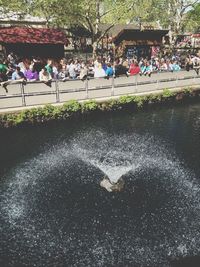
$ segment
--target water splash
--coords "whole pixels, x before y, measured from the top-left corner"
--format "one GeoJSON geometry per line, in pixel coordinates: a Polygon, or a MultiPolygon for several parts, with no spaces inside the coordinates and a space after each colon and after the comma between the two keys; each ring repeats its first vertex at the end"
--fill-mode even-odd
{"type": "Polygon", "coordinates": [[[155,166],[163,169],[168,167],[170,169],[176,163],[172,161],[176,156],[169,152],[169,147],[165,147],[165,145],[161,145],[160,140],[157,140],[151,136],[145,135],[143,136],[135,134],[133,135],[117,135],[117,134],[110,136],[100,131],[96,131],[95,133],[88,133],[82,134],[76,137],[71,143],[71,150],[74,155],[87,163],[91,164],[100,169],[104,173],[108,176],[111,181],[116,182],[118,181],[120,177],[131,171],[133,172],[142,167],[150,167],[155,166]],[[168,162],[166,165],[166,160],[168,162]]]}

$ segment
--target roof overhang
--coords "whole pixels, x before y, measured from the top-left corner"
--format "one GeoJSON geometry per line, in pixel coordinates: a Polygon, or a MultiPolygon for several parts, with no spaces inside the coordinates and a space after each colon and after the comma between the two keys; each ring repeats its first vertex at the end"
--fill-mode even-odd
{"type": "Polygon", "coordinates": [[[67,39],[66,35],[63,31],[56,29],[51,28],[47,28],[19,27],[7,27],[3,28],[0,28],[0,42],[3,43],[16,44],[14,43],[33,44],[61,44],[65,45],[69,44],[69,40],[67,39]]]}
{"type": "Polygon", "coordinates": [[[163,36],[165,36],[168,32],[168,30],[151,30],[129,29],[124,29],[114,38],[114,42],[117,44],[118,44],[123,40],[135,40],[133,41],[140,40],[152,40],[157,39],[161,40],[163,36]]]}

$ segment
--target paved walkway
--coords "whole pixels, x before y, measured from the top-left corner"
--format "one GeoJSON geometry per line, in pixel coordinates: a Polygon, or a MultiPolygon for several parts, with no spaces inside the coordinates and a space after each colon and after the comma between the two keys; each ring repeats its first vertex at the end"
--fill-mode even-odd
{"type": "Polygon", "coordinates": [[[6,95],[3,88],[0,87],[0,113],[16,111],[37,106],[42,106],[45,104],[49,103],[58,105],[71,99],[75,99],[81,101],[89,99],[96,99],[100,101],[115,97],[118,97],[122,95],[155,93],[166,88],[170,89],[194,86],[200,87],[200,77],[193,71],[188,72],[184,71],[175,73],[160,73],[154,74],[150,77],[141,76],[126,77],[122,77],[107,80],[102,78],[98,79],[92,79],[87,82],[83,82],[79,80],[53,83],[51,88],[39,82],[35,83],[30,83],[25,86],[19,85],[12,85],[8,86],[9,93],[6,95]]]}

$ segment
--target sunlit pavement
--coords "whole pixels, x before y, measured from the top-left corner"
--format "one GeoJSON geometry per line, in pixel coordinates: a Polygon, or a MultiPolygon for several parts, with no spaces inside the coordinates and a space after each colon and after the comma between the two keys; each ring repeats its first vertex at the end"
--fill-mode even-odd
{"type": "Polygon", "coordinates": [[[169,72],[152,74],[151,77],[145,76],[134,76],[128,77],[124,76],[113,79],[111,78],[107,80],[103,78],[91,79],[87,81],[76,80],[72,80],[64,82],[52,83],[52,87],[49,87],[44,84],[39,82],[35,83],[29,83],[23,87],[18,84],[8,86],[8,92],[7,95],[3,87],[0,87],[0,112],[8,111],[20,107],[34,106],[48,104],[62,103],[72,99],[77,100],[95,99],[106,98],[123,95],[140,93],[151,92],[168,88],[172,88],[187,87],[196,85],[200,85],[200,78],[193,70],[189,72],[185,71],[170,73],[169,72]]]}

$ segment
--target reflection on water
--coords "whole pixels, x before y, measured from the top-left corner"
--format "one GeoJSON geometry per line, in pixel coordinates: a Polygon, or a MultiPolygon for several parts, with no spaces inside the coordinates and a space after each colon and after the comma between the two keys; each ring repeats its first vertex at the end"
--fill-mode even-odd
{"type": "MultiPolygon", "coordinates": [[[[110,119],[104,122],[106,127],[96,127],[92,126],[87,130],[83,127],[72,134],[60,139],[55,136],[54,144],[50,143],[39,153],[21,161],[4,174],[2,187],[0,208],[1,212],[1,266],[38,266],[135,266],[170,266],[170,261],[182,257],[200,255],[200,235],[199,231],[200,213],[200,188],[196,174],[191,168],[187,167],[185,161],[167,140],[164,134],[157,134],[151,129],[145,131],[143,126],[138,126],[135,132],[136,119],[128,117],[123,124],[123,131],[120,130],[120,119],[112,120],[112,127],[109,128],[110,119]],[[117,181],[122,175],[125,181],[125,189],[119,193],[108,193],[98,185],[105,173],[111,180],[117,181]],[[132,122],[135,126],[130,129],[132,122]]],[[[154,127],[165,123],[152,114],[154,127]]],[[[168,122],[173,125],[173,120],[178,123],[176,114],[170,118],[168,122]]],[[[147,122],[143,116],[143,123],[147,122]]]]}

